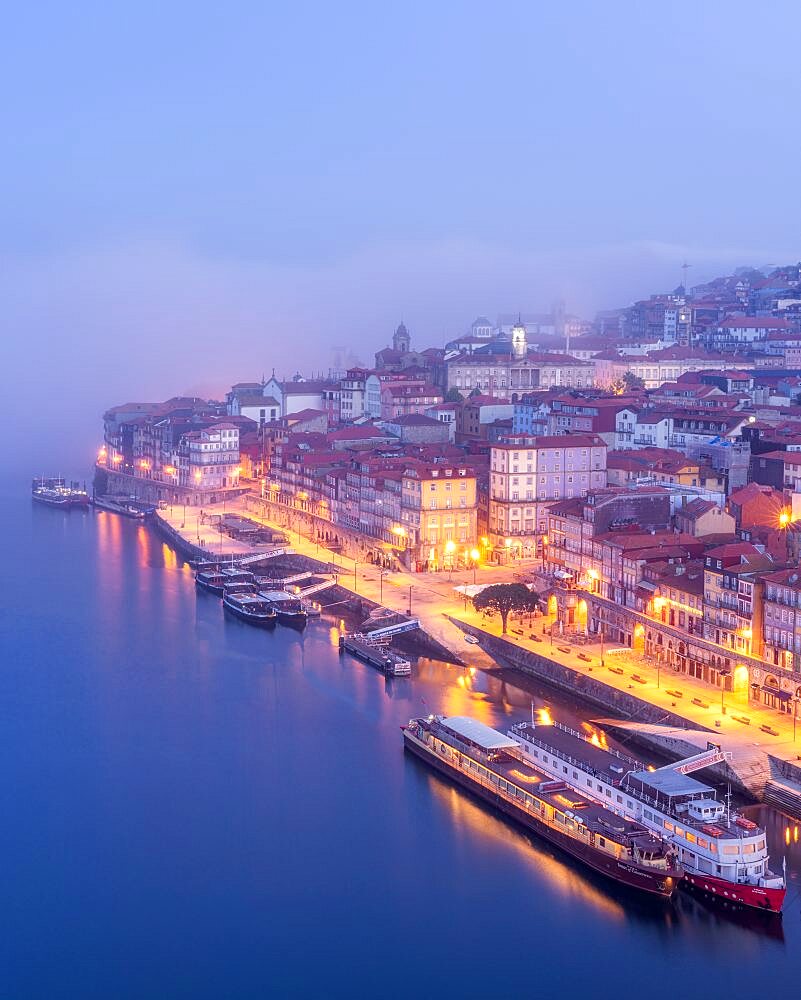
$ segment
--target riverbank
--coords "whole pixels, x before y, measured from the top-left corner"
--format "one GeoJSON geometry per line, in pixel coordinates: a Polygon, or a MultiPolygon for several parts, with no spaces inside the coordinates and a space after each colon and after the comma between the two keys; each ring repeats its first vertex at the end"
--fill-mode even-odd
{"type": "MultiPolygon", "coordinates": [[[[482,567],[476,571],[456,571],[451,574],[420,574],[386,569],[329,551],[316,540],[274,524],[290,536],[292,556],[338,576],[337,602],[359,601],[367,614],[376,607],[419,619],[422,633],[414,639],[407,638],[399,648],[492,671],[506,665],[577,695],[646,728],[658,724],[672,730],[681,729],[724,742],[734,755],[732,773],[722,772],[720,776],[733,781],[759,801],[772,800],[801,818],[801,746],[794,738],[792,720],[727,693],[728,703],[721,704],[721,694],[697,679],[651,663],[629,650],[602,650],[595,644],[571,645],[548,634],[551,621],[542,615],[523,623],[510,623],[513,633],[502,637],[498,620],[488,621],[455,588],[460,584],[510,581],[510,567],[482,567]],[[478,644],[467,644],[466,633],[480,639],[478,644]]],[[[214,544],[222,555],[253,555],[260,549],[218,535],[213,525],[203,523],[199,512],[194,523],[180,523],[178,510],[160,511],[156,522],[196,553],[191,558],[216,556],[214,544]]],[[[663,752],[672,752],[669,744],[656,733],[643,730],[641,742],[663,752]]],[[[241,501],[242,513],[265,524],[272,524],[241,501]]]]}

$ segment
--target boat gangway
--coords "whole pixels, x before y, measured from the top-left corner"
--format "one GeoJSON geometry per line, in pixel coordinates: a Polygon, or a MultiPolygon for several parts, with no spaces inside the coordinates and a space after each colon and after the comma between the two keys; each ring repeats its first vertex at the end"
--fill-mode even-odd
{"type": "Polygon", "coordinates": [[[324,580],[299,591],[297,596],[304,598],[335,586],[337,585],[337,581],[333,579],[329,580],[324,580]]]}
{"type": "Polygon", "coordinates": [[[249,565],[283,555],[287,555],[294,554],[294,550],[289,547],[280,547],[268,551],[264,551],[236,559],[237,565],[242,566],[249,565]]]}
{"type": "Polygon", "coordinates": [[[388,638],[420,628],[420,621],[416,618],[411,618],[391,625],[372,630],[366,633],[368,637],[372,640],[388,638]]]}

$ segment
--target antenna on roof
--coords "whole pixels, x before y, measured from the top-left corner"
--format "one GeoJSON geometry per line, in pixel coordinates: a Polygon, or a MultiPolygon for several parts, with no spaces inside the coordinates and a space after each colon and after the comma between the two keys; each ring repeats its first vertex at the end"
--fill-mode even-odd
{"type": "Polygon", "coordinates": [[[686,257],[681,266],[682,274],[682,286],[686,294],[688,290],[687,283],[687,271],[692,265],[687,262],[686,257]]]}

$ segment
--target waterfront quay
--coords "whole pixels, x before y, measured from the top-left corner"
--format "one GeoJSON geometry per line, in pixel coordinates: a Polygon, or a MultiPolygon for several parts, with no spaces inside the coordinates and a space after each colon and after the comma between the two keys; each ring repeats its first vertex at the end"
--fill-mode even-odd
{"type": "MultiPolygon", "coordinates": [[[[748,768],[748,779],[738,783],[759,800],[772,790],[783,807],[801,816],[801,733],[791,717],[758,704],[750,704],[739,694],[712,690],[707,684],[634,650],[561,634],[558,618],[547,613],[510,620],[508,634],[502,637],[500,622],[474,610],[471,601],[456,588],[470,586],[476,574],[465,570],[448,573],[415,573],[404,570],[389,571],[375,564],[326,548],[314,532],[297,519],[291,528],[276,517],[272,522],[255,511],[253,498],[244,497],[227,504],[227,509],[283,531],[293,552],[319,562],[336,574],[339,587],[371,604],[420,619],[421,629],[457,661],[491,671],[508,665],[572,692],[623,718],[640,724],[640,740],[669,753],[671,739],[678,755],[705,739],[720,740],[733,755],[733,764],[748,768]],[[649,729],[658,723],[670,730],[661,741],[649,729]],[[471,645],[465,639],[466,633],[476,636],[480,643],[471,645]]],[[[182,508],[161,509],[158,519],[199,553],[211,558],[250,557],[259,549],[220,534],[217,521],[194,509],[184,522],[182,508]]],[[[481,583],[508,582],[510,577],[535,575],[539,564],[533,561],[526,565],[481,567],[481,583]]]]}

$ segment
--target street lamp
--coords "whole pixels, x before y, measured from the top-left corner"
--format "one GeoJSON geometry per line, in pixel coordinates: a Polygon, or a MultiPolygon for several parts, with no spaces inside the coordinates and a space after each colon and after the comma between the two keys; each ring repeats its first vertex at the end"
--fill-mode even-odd
{"type": "Polygon", "coordinates": [[[470,557],[473,563],[474,587],[476,583],[476,578],[477,568],[480,557],[480,553],[477,548],[473,548],[470,553],[470,557]]]}
{"type": "Polygon", "coordinates": [[[797,709],[799,699],[798,695],[795,695],[792,700],[793,702],[793,741],[796,742],[797,709]]]}
{"type": "Polygon", "coordinates": [[[721,680],[721,710],[722,714],[725,714],[724,698],[725,688],[725,678],[730,675],[731,671],[725,668],[721,670],[720,669],[719,673],[721,680]]]}
{"type": "Polygon", "coordinates": [[[448,559],[448,567],[449,573],[448,580],[452,580],[453,558],[453,554],[456,548],[456,543],[450,539],[446,541],[445,548],[445,552],[448,559]]]}

